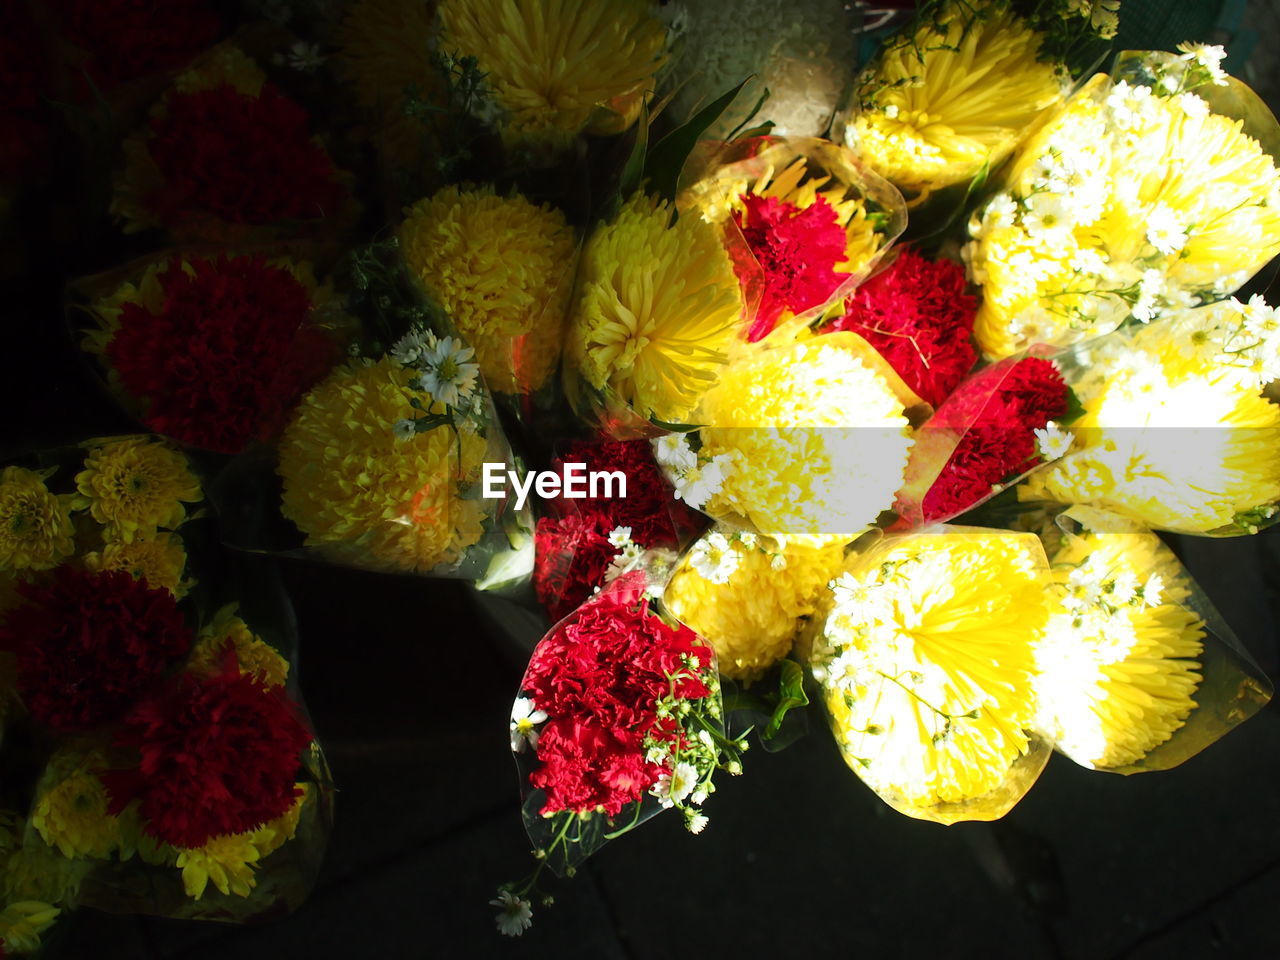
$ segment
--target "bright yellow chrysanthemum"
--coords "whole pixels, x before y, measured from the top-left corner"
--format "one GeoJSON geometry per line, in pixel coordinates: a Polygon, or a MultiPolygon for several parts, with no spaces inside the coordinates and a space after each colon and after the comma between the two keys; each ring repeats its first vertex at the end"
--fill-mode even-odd
{"type": "Polygon", "coordinates": [[[237,604],[229,604],[219,610],[212,620],[202,631],[188,661],[188,670],[213,674],[221,672],[224,657],[230,651],[235,657],[241,672],[253,675],[268,688],[280,687],[285,683],[289,670],[289,663],[268,644],[256,636],[236,613],[237,604]]]}
{"type": "Polygon", "coordinates": [[[302,807],[306,800],[309,787],[304,783],[302,792],[288,812],[258,829],[244,833],[214,837],[201,848],[179,849],[175,863],[181,870],[186,895],[196,900],[201,900],[210,882],[224,895],[248,897],[256,885],[255,870],[260,861],[295,836],[302,807]]]}
{"type": "Polygon", "coordinates": [[[620,403],[643,418],[684,423],[722,368],[742,314],[742,300],[738,281],[715,227],[696,217],[681,217],[672,223],[672,205],[636,194],[611,222],[597,228],[585,245],[579,272],[580,295],[570,319],[567,344],[568,357],[591,388],[612,391],[620,403]]]}
{"type": "Polygon", "coordinates": [[[45,486],[43,474],[11,465],[0,471],[0,571],[40,570],[54,567],[73,552],[73,529],[70,514],[73,497],[66,495],[55,495],[45,486]]]}
{"type": "Polygon", "coordinates": [[[652,88],[654,73],[661,64],[666,40],[665,26],[652,15],[647,0],[442,0],[439,7],[439,51],[448,56],[475,56],[496,105],[506,114],[503,133],[508,142],[530,141],[560,146],[577,134],[589,123],[597,106],[628,98],[652,88]]]}
{"type": "Polygon", "coordinates": [[[763,534],[813,534],[855,536],[889,508],[902,482],[912,438],[901,398],[865,343],[854,334],[839,333],[746,354],[729,365],[698,408],[702,459],[725,458],[723,483],[708,499],[704,508],[713,517],[743,519],[763,534]]]}
{"type": "Polygon", "coordinates": [[[162,442],[142,435],[106,443],[92,449],[85,461],[85,469],[76,475],[76,485],[93,518],[104,526],[104,540],[129,542],[140,539],[154,539],[160,528],[175,529],[187,519],[184,503],[198,502],[203,498],[200,483],[191,471],[187,457],[162,442]]]}
{"type": "Polygon", "coordinates": [[[47,902],[25,900],[7,904],[0,914],[0,941],[9,955],[34,953],[39,950],[42,936],[53,924],[61,912],[59,908],[47,902]]]}
{"type": "Polygon", "coordinates": [[[66,858],[106,859],[119,843],[119,818],[108,814],[108,794],[96,771],[99,761],[94,755],[64,754],[53,758],[38,790],[30,821],[46,844],[56,848],[66,858]]]}
{"type": "MultiPolygon", "coordinates": [[[[354,360],[334,372],[305,396],[280,441],[278,471],[284,482],[282,510],[306,536],[306,543],[339,562],[394,572],[421,572],[456,560],[483,535],[483,501],[461,498],[460,491],[478,482],[488,443],[465,423],[455,431],[445,424],[400,440],[392,429],[397,422],[416,417],[410,401],[426,397],[408,388],[415,373],[386,356],[378,361],[354,360]]],[[[443,413],[434,403],[430,412],[443,413]]]]}
{"type": "Polygon", "coordinates": [[[959,819],[990,819],[1006,812],[1029,786],[1038,769],[1021,779],[1013,769],[1028,752],[1035,704],[1033,695],[1034,645],[1044,629],[1047,613],[1043,595],[1047,582],[1043,550],[1031,534],[952,531],[888,541],[848,561],[845,573],[832,584],[831,606],[811,652],[811,662],[824,690],[836,737],[850,767],[886,801],[908,815],[950,822],[959,819]]]}
{"type": "Polygon", "coordinates": [[[716,652],[720,673],[738,680],[753,681],[790,651],[802,618],[813,614],[817,599],[843,561],[843,544],[813,545],[796,541],[783,544],[753,535],[714,533],[705,536],[685,557],[662,593],[665,605],[678,618],[711,644],[716,652]],[[708,545],[708,536],[726,541],[722,552],[714,541],[708,545]]]}
{"type": "Polygon", "coordinates": [[[1054,586],[1048,627],[1036,650],[1038,715],[1036,729],[1054,742],[1056,748],[1080,764],[1095,768],[1117,768],[1136,763],[1180,728],[1197,703],[1192,698],[1202,678],[1196,658],[1201,654],[1204,624],[1196,614],[1182,605],[1190,593],[1176,561],[1153,533],[1089,533],[1069,538],[1052,560],[1054,586]]]}
{"type": "Polygon", "coordinates": [[[166,589],[180,599],[189,591],[193,581],[182,579],[187,557],[181,538],[174,534],[162,531],[150,539],[137,539],[131,542],[110,542],[105,544],[101,552],[88,553],[84,558],[85,567],[92,571],[126,570],[136,579],[144,581],[151,587],[166,589]]]}
{"type": "Polygon", "coordinates": [[[1178,334],[1179,325],[1165,320],[1092,350],[1090,375],[1076,389],[1085,413],[1069,426],[1076,445],[1066,456],[1031,476],[1019,489],[1020,500],[1083,504],[1106,509],[1155,528],[1190,533],[1249,532],[1280,503],[1280,407],[1269,401],[1235,366],[1213,362],[1178,334]]]}
{"type": "Polygon", "coordinates": [[[860,109],[848,130],[848,139],[872,168],[904,191],[921,194],[973,178],[985,165],[1001,162],[1045,110],[1061,99],[1064,83],[1054,65],[1037,59],[1043,37],[1029,28],[1005,3],[986,4],[978,15],[968,3],[952,2],[942,7],[935,20],[890,43],[860,81],[860,109]]]}
{"type": "Polygon", "coordinates": [[[490,390],[517,395],[537,390],[546,382],[558,362],[566,309],[571,291],[575,238],[562,213],[549,205],[536,205],[520,195],[498,197],[491,186],[470,190],[449,186],[409,208],[399,234],[406,263],[448,315],[463,339],[475,349],[480,371],[490,390]]]}

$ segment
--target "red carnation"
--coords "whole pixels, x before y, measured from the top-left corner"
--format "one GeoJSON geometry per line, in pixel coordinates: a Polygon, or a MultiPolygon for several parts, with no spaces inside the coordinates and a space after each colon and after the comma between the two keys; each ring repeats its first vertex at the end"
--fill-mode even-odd
{"type": "Polygon", "coordinates": [[[931,261],[906,248],[888,269],[864,282],[845,303],[845,314],[824,328],[822,332],[853,331],[868,341],[920,398],[937,408],[972,368],[978,356],[971,339],[976,311],[976,299],[967,293],[963,267],[948,260],[931,261]]]}
{"type": "Polygon", "coordinates": [[[927,523],[949,519],[975,506],[993,493],[993,489],[1034,467],[1039,461],[1035,431],[1068,412],[1068,387],[1053,362],[1035,357],[990,366],[964,382],[924,425],[923,431],[949,431],[962,435],[945,467],[930,487],[922,503],[922,522],[927,523]]]}
{"type": "Polygon", "coordinates": [[[755,342],[767,336],[785,309],[798,313],[824,303],[846,277],[834,268],[846,260],[846,235],[835,210],[825,198],[819,197],[805,209],[777,198],[747,194],[741,198],[746,212],[734,212],[734,218],[755,258],[764,272],[765,287],[757,315],[748,333],[748,340],[755,342]]]}
{"type": "Polygon", "coordinates": [[[187,94],[176,94],[167,101],[165,113],[153,120],[149,151],[165,183],[148,201],[164,222],[173,223],[190,214],[208,213],[232,223],[258,225],[286,220],[311,220],[331,214],[342,204],[344,194],[329,156],[310,138],[308,113],[270,84],[264,84],[258,97],[249,96],[228,85],[187,94]]]}
{"type": "Polygon", "coordinates": [[[306,289],[289,271],[258,256],[189,260],[190,273],[173,261],[158,276],[164,299],[157,314],[138,303],[124,303],[117,330],[106,353],[126,392],[147,402],[144,421],[150,429],[191,445],[225,453],[237,453],[252,440],[265,438],[278,426],[302,392],[319,378],[334,359],[331,342],[307,322],[313,305],[306,289]]]}
{"type": "Polygon", "coordinates": [[[149,74],[179,68],[215,41],[222,29],[221,18],[210,0],[55,0],[62,31],[73,44],[90,53],[85,68],[97,87],[108,88],[125,81],[149,74]]]}
{"type": "Polygon", "coordinates": [[[138,704],[125,719],[116,739],[117,745],[136,749],[141,756],[137,768],[110,770],[101,775],[110,796],[109,812],[117,814],[137,799],[147,834],[178,847],[200,847],[214,836],[247,832],[286,813],[299,794],[296,784],[301,752],[313,739],[294,707],[280,688],[269,690],[254,675],[241,673],[230,657],[220,673],[210,677],[187,673],[163,695],[138,704]]]}
{"type": "MultiPolygon", "coordinates": [[[[672,692],[669,676],[683,670],[685,657],[696,657],[703,668],[712,663],[712,654],[686,626],[671,627],[649,610],[637,587],[643,577],[629,575],[581,608],[575,617],[540,642],[531,660],[522,685],[533,701],[549,718],[537,741],[538,769],[530,774],[529,783],[547,794],[543,814],[566,810],[582,812],[603,808],[610,816],[642,797],[663,772],[660,766],[646,761],[643,745],[646,736],[669,739],[680,736],[678,726],[657,717],[656,702],[672,692]]],[[[706,698],[711,692],[701,680],[686,673],[673,690],[679,700],[706,698]]]]}
{"type": "Polygon", "coordinates": [[[568,514],[562,517],[543,517],[538,519],[535,535],[535,565],[533,575],[535,592],[554,622],[570,613],[591,596],[595,587],[599,586],[618,549],[608,542],[608,534],[614,528],[608,518],[600,514],[568,514]]]}
{"type": "Polygon", "coordinates": [[[32,717],[59,732],[84,731],[117,719],[189,650],[193,635],[169,590],[150,588],[124,570],[92,574],[63,565],[44,585],[24,584],[19,588],[29,602],[13,610],[0,628],[0,647],[16,653],[18,690],[32,717]]]}

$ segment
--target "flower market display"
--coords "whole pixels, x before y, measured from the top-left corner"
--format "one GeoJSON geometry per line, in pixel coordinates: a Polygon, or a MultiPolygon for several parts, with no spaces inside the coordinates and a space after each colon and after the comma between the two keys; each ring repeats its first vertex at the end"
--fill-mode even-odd
{"type": "MultiPolygon", "coordinates": [[[[569,877],[604,844],[673,809],[692,835],[714,822],[716,781],[752,772],[747,750],[829,735],[850,776],[904,816],[946,824],[1003,817],[1030,791],[1054,751],[1088,769],[1124,774],[1171,769],[1263,708],[1272,686],[1170,546],[1167,536],[1248,537],[1280,520],[1280,311],[1246,285],[1280,252],[1280,125],[1254,93],[1223,70],[1224,50],[1189,40],[1174,51],[1111,51],[1124,12],[1120,0],[924,0],[873,35],[861,4],[618,0],[365,0],[307,4],[249,3],[238,27],[217,4],[181,3],[142,23],[136,5],[59,2],[31,20],[58,53],[47,67],[71,91],[87,83],[112,111],[113,163],[97,182],[101,211],[130,253],[67,285],[67,323],[94,376],[143,433],[15,458],[0,471],[0,760],[19,773],[0,782],[0,956],[33,953],[62,912],[77,906],[242,921],[298,905],[313,880],[332,811],[330,775],[301,703],[287,601],[238,565],[288,557],[373,572],[460,580],[482,609],[521,611],[511,645],[526,662],[508,725],[533,871],[497,889],[498,930],[522,934],[552,874],[569,877]]],[[[13,175],[0,165],[0,215],[13,175]]]]}

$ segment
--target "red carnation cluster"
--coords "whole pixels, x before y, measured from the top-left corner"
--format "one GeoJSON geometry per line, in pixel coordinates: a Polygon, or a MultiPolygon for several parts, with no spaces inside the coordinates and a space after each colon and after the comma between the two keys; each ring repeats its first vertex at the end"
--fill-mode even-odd
{"type": "Polygon", "coordinates": [[[925,495],[922,507],[924,523],[945,520],[966,511],[991,494],[994,488],[1034,467],[1039,461],[1034,431],[1063,416],[1068,410],[1069,391],[1059,371],[1052,362],[1034,357],[1011,362],[990,366],[963,383],[925,424],[923,430],[950,430],[963,434],[946,465],[925,495]]]}
{"type": "Polygon", "coordinates": [[[734,218],[756,260],[764,272],[765,286],[757,315],[748,333],[748,339],[753,343],[770,334],[784,310],[798,313],[824,303],[846,277],[834,268],[846,260],[846,233],[839,223],[837,212],[825,198],[818,197],[814,203],[804,209],[774,197],[746,194],[741,198],[746,211],[734,213],[734,218]]]}
{"type": "Polygon", "coordinates": [[[153,119],[149,153],[163,177],[163,185],[148,201],[165,223],[175,223],[194,214],[211,214],[230,223],[258,225],[287,220],[312,220],[332,214],[343,203],[344,191],[336,179],[336,169],[323,149],[310,138],[308,113],[272,85],[264,83],[259,97],[249,96],[228,85],[169,98],[164,114],[153,119]]]}
{"type": "Polygon", "coordinates": [[[867,340],[920,398],[937,408],[972,368],[978,356],[971,339],[977,305],[974,297],[967,293],[963,267],[948,260],[930,261],[909,249],[904,249],[889,269],[863,282],[845,304],[845,314],[824,328],[823,332],[852,331],[867,340]]]}
{"type": "Polygon", "coordinates": [[[109,812],[117,814],[137,799],[147,834],[179,847],[200,847],[214,836],[247,832],[286,813],[299,794],[296,784],[301,752],[313,739],[294,706],[280,689],[268,690],[254,675],[241,673],[230,656],[220,673],[209,677],[187,673],[163,695],[139,704],[127,715],[115,739],[118,746],[136,749],[141,756],[137,768],[110,770],[101,775],[110,796],[109,812]]]}
{"type": "Polygon", "coordinates": [[[18,690],[32,717],[60,733],[84,731],[117,719],[189,650],[193,635],[169,590],[150,588],[125,571],[89,573],[63,565],[43,585],[24,584],[19,588],[29,602],[11,611],[0,631],[0,648],[16,653],[18,690]]]}
{"type": "Polygon", "coordinates": [[[108,345],[107,356],[128,394],[146,401],[145,422],[149,428],[188,444],[223,453],[237,453],[253,440],[269,436],[298,398],[334,360],[334,346],[324,334],[308,324],[312,304],[306,288],[285,268],[271,265],[261,256],[189,261],[189,272],[173,261],[158,276],[164,300],[155,314],[139,303],[127,302],[121,311],[118,330],[108,345]]]}
{"type": "Polygon", "coordinates": [[[579,610],[576,616],[538,644],[522,684],[537,708],[549,716],[537,740],[538,769],[529,775],[529,784],[546,792],[542,814],[564,811],[593,812],[601,808],[612,817],[628,804],[640,800],[663,772],[663,767],[647,761],[643,744],[647,734],[664,741],[681,736],[673,719],[659,720],[656,702],[672,693],[669,676],[684,671],[685,676],[675,683],[674,695],[683,701],[708,697],[710,689],[684,666],[683,657],[696,657],[703,670],[713,662],[711,653],[686,626],[671,627],[649,611],[647,601],[642,599],[643,575],[628,575],[579,610]]]}
{"type": "Polygon", "coordinates": [[[551,466],[563,476],[565,463],[584,463],[586,471],[618,471],[626,475],[626,497],[608,498],[601,496],[580,499],[554,498],[547,502],[556,515],[539,518],[536,530],[535,591],[553,620],[562,619],[592,595],[595,588],[602,585],[606,571],[619,551],[607,538],[619,526],[631,528],[631,539],[645,548],[674,547],[705,525],[705,518],[674,498],[673,492],[653,458],[648,441],[573,442],[551,466]]]}
{"type": "Polygon", "coordinates": [[[144,75],[179,68],[215,41],[222,30],[222,22],[214,4],[207,0],[54,0],[62,31],[71,42],[89,53],[85,68],[97,88],[107,88],[144,75]]]}

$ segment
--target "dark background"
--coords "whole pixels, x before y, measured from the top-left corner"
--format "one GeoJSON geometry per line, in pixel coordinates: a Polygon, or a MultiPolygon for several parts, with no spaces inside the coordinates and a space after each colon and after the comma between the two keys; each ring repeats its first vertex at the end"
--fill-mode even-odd
{"type": "MultiPolygon", "coordinates": [[[[1280,715],[1274,705],[1176,771],[1127,778],[1090,772],[1056,756],[1028,796],[1002,822],[945,827],[903,818],[881,803],[845,767],[828,735],[820,728],[782,753],[749,752],[743,777],[721,779],[704,835],[689,837],[675,816],[663,816],[607,846],[573,880],[551,884],[557,905],[535,909],[534,927],[518,942],[497,935],[488,903],[499,883],[523,875],[531,863],[518,812],[518,787],[507,744],[507,718],[522,666],[522,654],[478,615],[477,600],[460,583],[375,575],[284,559],[278,563],[297,610],[302,641],[300,683],[338,785],[336,824],[316,891],[297,913],[265,926],[248,928],[77,911],[64,920],[52,954],[70,958],[419,958],[458,957],[659,958],[671,956],[1060,957],[1280,957],[1280,715]]],[[[127,241],[85,199],[85,170],[111,162],[63,130],[55,133],[48,180],[19,199],[16,231],[0,247],[0,460],[22,450],[137,429],[111,402],[71,346],[61,308],[64,284],[149,250],[146,239],[127,241]]],[[[1280,535],[1280,530],[1230,542],[1172,538],[1194,575],[1270,676],[1280,661],[1280,535]]],[[[1275,90],[1271,32],[1247,53],[1255,87],[1275,90]]],[[[1272,4],[1253,4],[1235,39],[1248,48],[1251,22],[1269,29],[1272,4]]]]}

